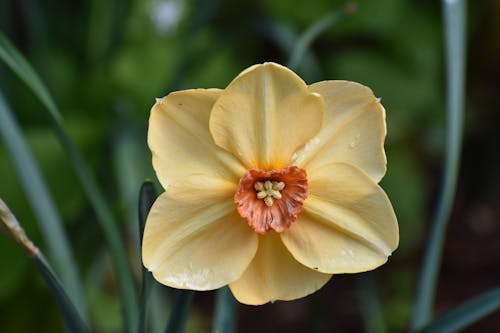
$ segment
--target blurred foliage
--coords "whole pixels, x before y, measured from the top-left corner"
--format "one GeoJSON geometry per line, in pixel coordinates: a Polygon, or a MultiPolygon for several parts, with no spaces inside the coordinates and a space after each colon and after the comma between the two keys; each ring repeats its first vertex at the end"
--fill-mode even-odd
{"type": "MultiPolygon", "coordinates": [[[[248,1],[210,0],[150,0],[70,1],[0,0],[0,28],[30,61],[44,80],[63,114],[69,135],[84,155],[115,209],[137,278],[139,273],[136,201],[140,185],[145,178],[154,179],[146,142],[146,134],[149,111],[155,99],[177,89],[200,87],[224,87],[243,69],[252,64],[265,61],[288,62],[290,49],[299,34],[316,21],[345,5],[345,1],[335,0],[248,1]]],[[[318,37],[298,71],[308,83],[326,79],[345,79],[366,84],[380,97],[387,111],[388,135],[386,143],[388,172],[382,183],[392,201],[400,223],[401,243],[390,263],[376,272],[387,281],[380,288],[389,331],[401,332],[406,330],[412,308],[418,255],[431,207],[443,145],[443,70],[440,4],[434,1],[386,0],[358,0],[356,12],[318,37]]],[[[67,227],[83,277],[94,328],[97,332],[116,332],[120,330],[120,307],[116,284],[99,230],[94,217],[67,159],[53,135],[39,103],[5,66],[0,66],[0,87],[10,104],[38,161],[67,227]]],[[[34,269],[15,245],[0,237],[0,332],[53,332],[62,330],[54,302],[34,269]]],[[[30,237],[43,248],[35,222],[5,149],[0,144],[0,195],[23,224],[30,237]]],[[[483,67],[472,65],[474,82],[481,82],[480,76],[500,54],[500,37],[498,26],[482,26],[481,16],[500,18],[500,7],[491,2],[483,4],[471,3],[471,35],[491,32],[490,58],[472,52],[472,56],[484,60],[483,67]]],[[[199,311],[188,324],[188,330],[195,332],[210,326],[208,314],[202,311],[207,305],[201,300],[199,311]]],[[[485,128],[479,121],[488,117],[480,113],[477,117],[469,115],[474,126],[468,133],[471,137],[485,128]]],[[[473,107],[484,107],[484,89],[481,96],[473,87],[473,107]]]]}

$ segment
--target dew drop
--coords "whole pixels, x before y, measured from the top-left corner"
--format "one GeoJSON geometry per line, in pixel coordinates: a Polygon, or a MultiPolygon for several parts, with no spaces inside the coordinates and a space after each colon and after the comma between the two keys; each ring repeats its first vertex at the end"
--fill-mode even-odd
{"type": "Polygon", "coordinates": [[[349,145],[349,148],[352,149],[356,148],[359,144],[360,138],[360,133],[358,133],[354,138],[349,145]]]}

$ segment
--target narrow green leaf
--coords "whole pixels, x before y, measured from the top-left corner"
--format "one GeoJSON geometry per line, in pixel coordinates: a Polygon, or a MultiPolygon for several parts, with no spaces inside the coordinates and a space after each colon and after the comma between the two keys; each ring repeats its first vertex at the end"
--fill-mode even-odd
{"type": "Polygon", "coordinates": [[[343,18],[348,14],[350,14],[355,11],[356,7],[352,4],[348,4],[348,5],[341,9],[328,14],[316,22],[312,25],[300,36],[296,42],[293,50],[291,54],[290,59],[287,65],[291,70],[296,70],[300,64],[306,52],[309,48],[312,43],[321,33],[330,28],[336,24],[343,18]]]}
{"type": "Polygon", "coordinates": [[[103,232],[109,247],[111,256],[116,269],[116,274],[120,287],[124,308],[124,331],[137,327],[138,309],[138,302],[132,272],[128,261],[126,249],[120,237],[120,233],[109,207],[106,203],[105,199],[96,182],[85,163],[79,152],[73,144],[63,128],[62,118],[59,111],[39,77],[23,57],[10,43],[4,36],[0,34],[0,57],[8,66],[33,92],[40,100],[45,107],[49,111],[48,115],[53,124],[53,129],[70,161],[87,196],[97,216],[97,220],[103,232]]]}
{"type": "Polygon", "coordinates": [[[217,290],[217,292],[214,323],[213,330],[214,333],[231,333],[235,332],[236,325],[236,321],[237,311],[236,313],[237,301],[233,296],[229,288],[227,286],[217,290]]]}
{"type": "Polygon", "coordinates": [[[46,259],[39,249],[35,245],[27,236],[21,225],[5,203],[0,199],[0,231],[4,232],[20,245],[29,257],[32,258],[49,287],[56,300],[64,319],[66,327],[70,332],[75,332],[79,333],[88,332],[88,328],[80,316],[77,310],[67,295],[59,279],[46,259]]]}
{"type": "MultiPolygon", "coordinates": [[[[258,31],[262,37],[268,39],[275,44],[286,54],[291,54],[297,44],[298,36],[291,25],[275,21],[270,20],[259,23],[258,27],[258,31]]],[[[322,76],[318,61],[311,49],[306,49],[299,66],[295,70],[300,73],[302,78],[307,82],[314,82],[320,80],[322,76]]]]}
{"type": "Polygon", "coordinates": [[[500,309],[500,286],[473,298],[454,308],[445,313],[445,314],[422,329],[417,332],[421,333],[448,333],[457,332],[471,325],[481,319],[491,314],[500,309]]]}
{"type": "Polygon", "coordinates": [[[465,69],[466,47],[465,37],[466,23],[466,5],[464,0],[443,0],[445,43],[446,73],[447,89],[446,94],[447,132],[443,183],[436,212],[433,218],[433,222],[430,232],[430,236],[418,287],[416,304],[412,324],[412,329],[417,330],[425,325],[431,320],[436,289],[438,273],[441,261],[447,225],[453,202],[458,173],[462,138],[465,92],[465,69]]]}
{"type": "MultiPolygon", "coordinates": [[[[140,254],[142,251],[142,242],[145,225],[148,214],[157,196],[157,195],[152,182],[148,180],[141,186],[139,198],[139,231],[141,248],[139,250],[140,254]]],[[[142,282],[140,300],[139,328],[137,332],[146,332],[146,324],[147,304],[153,281],[151,273],[142,265],[142,282]]]]}
{"type": "Polygon", "coordinates": [[[32,258],[45,281],[51,290],[57,302],[64,319],[65,325],[69,332],[82,333],[90,332],[88,328],[79,315],[77,310],[70,300],[56,275],[47,261],[41,252],[38,252],[38,254],[32,258]]]}
{"type": "Polygon", "coordinates": [[[39,168],[9,107],[5,101],[0,90],[0,135],[11,158],[16,168],[17,173],[37,221],[45,243],[56,268],[83,318],[87,318],[87,311],[75,259],[66,234],[62,221],[52,197],[40,172],[39,168]]]}
{"type": "Polygon", "coordinates": [[[44,105],[50,113],[54,121],[59,124],[62,124],[62,117],[57,108],[50,94],[36,73],[30,65],[25,59],[2,33],[0,31],[0,59],[23,81],[27,84],[36,96],[44,105]]]}
{"type": "Polygon", "coordinates": [[[185,326],[189,313],[190,306],[194,295],[194,291],[190,290],[180,290],[176,289],[174,292],[174,300],[165,333],[183,333],[185,326]]]}

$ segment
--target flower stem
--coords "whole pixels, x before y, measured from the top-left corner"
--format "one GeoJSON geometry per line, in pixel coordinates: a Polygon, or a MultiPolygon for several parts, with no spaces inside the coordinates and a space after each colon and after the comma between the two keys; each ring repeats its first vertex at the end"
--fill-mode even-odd
{"type": "MultiPolygon", "coordinates": [[[[140,239],[139,244],[141,245],[141,249],[139,249],[139,253],[141,253],[143,235],[147,216],[157,196],[153,185],[151,181],[145,181],[141,187],[139,198],[139,231],[140,239]]],[[[147,303],[153,282],[152,274],[142,265],[142,282],[140,298],[139,300],[140,310],[138,322],[138,332],[141,333],[146,331],[146,323],[147,303]]]]}
{"type": "Polygon", "coordinates": [[[183,333],[184,329],[188,316],[191,303],[194,295],[194,291],[190,290],[174,290],[174,300],[165,333],[183,333]]]}
{"type": "Polygon", "coordinates": [[[230,290],[227,286],[222,288],[217,291],[215,313],[213,331],[215,333],[232,333],[235,331],[236,319],[236,309],[237,303],[230,290]]]}
{"type": "Polygon", "coordinates": [[[446,76],[447,84],[446,98],[447,128],[444,176],[437,209],[433,218],[429,241],[419,281],[416,303],[412,325],[412,330],[417,330],[425,325],[431,320],[437,282],[438,273],[441,261],[446,229],[452,206],[457,180],[462,139],[463,119],[464,115],[465,61],[466,56],[465,39],[466,15],[465,0],[443,0],[444,27],[445,37],[446,76]]]}

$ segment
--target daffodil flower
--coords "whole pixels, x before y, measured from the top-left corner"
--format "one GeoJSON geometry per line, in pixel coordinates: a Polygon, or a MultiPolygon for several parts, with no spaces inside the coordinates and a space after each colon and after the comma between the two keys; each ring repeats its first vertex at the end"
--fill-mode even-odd
{"type": "Polygon", "coordinates": [[[378,184],[386,170],[386,159],[383,145],[386,133],[384,109],[370,89],[357,83],[345,81],[323,81],[308,86],[293,71],[274,63],[266,63],[253,66],[245,70],[224,89],[197,89],[174,92],[158,100],[152,109],[149,124],[148,141],[156,174],[165,191],[153,205],[146,222],[142,251],[143,263],[160,283],[177,289],[212,290],[228,285],[236,299],[242,303],[256,305],[278,300],[292,300],[311,294],[326,284],[333,274],[361,272],[371,270],[385,263],[398,244],[398,225],[390,201],[378,184]]]}

